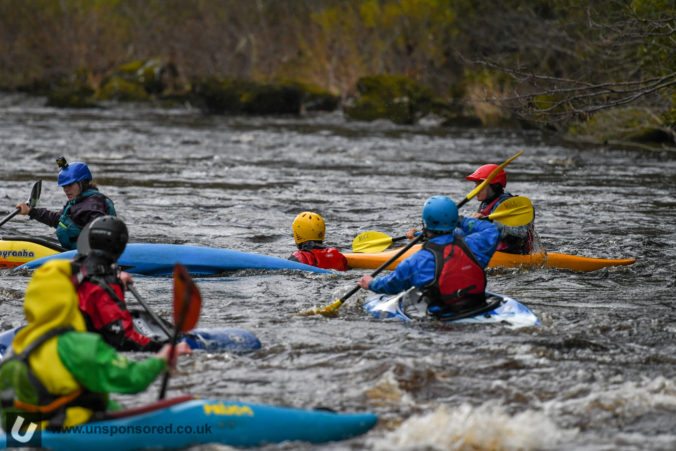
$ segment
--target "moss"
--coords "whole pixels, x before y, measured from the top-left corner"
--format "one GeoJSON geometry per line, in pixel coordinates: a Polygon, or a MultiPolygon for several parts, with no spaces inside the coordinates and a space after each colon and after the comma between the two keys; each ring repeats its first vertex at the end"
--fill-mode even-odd
{"type": "Polygon", "coordinates": [[[75,83],[71,84],[63,84],[58,86],[50,91],[47,96],[47,106],[62,108],[91,108],[96,106],[92,96],[94,92],[92,88],[87,85],[79,83],[75,83]]]}
{"type": "Polygon", "coordinates": [[[210,77],[195,82],[193,93],[201,99],[201,103],[208,112],[215,114],[240,114],[263,115],[288,114],[297,115],[301,113],[303,100],[305,96],[305,92],[298,83],[259,83],[247,80],[228,78],[210,77]]]}
{"type": "Polygon", "coordinates": [[[421,117],[429,113],[434,109],[433,96],[431,89],[418,83],[407,77],[396,75],[385,74],[365,77],[358,80],[356,88],[358,95],[354,98],[349,100],[344,106],[346,116],[351,119],[356,120],[370,121],[378,119],[387,119],[399,124],[413,124],[421,117]]]}
{"type": "Polygon", "coordinates": [[[164,94],[172,94],[185,91],[186,87],[180,79],[177,67],[173,64],[164,62],[160,59],[155,58],[147,60],[130,62],[117,67],[112,72],[101,84],[104,88],[113,82],[111,89],[115,92],[110,95],[103,93],[103,98],[114,98],[120,100],[142,100],[151,96],[160,96],[164,94]],[[130,85],[138,85],[147,94],[143,97],[138,90],[130,85]]]}
{"type": "Polygon", "coordinates": [[[214,114],[235,114],[243,112],[243,105],[241,101],[242,94],[248,90],[252,83],[231,78],[211,77],[207,77],[193,82],[193,92],[200,101],[201,106],[208,112],[214,114]]]}
{"type": "Polygon", "coordinates": [[[106,80],[104,85],[96,92],[96,97],[101,100],[135,101],[142,101],[147,100],[149,96],[145,89],[138,83],[119,77],[113,77],[106,80]]]}
{"type": "Polygon", "coordinates": [[[318,86],[312,84],[295,81],[282,81],[281,84],[298,89],[302,92],[301,109],[303,111],[334,111],[339,107],[340,97],[318,86]]]}

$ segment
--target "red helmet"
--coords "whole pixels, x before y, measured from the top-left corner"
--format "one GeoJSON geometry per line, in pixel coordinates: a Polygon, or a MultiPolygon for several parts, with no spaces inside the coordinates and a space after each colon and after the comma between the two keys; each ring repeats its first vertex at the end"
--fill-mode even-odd
{"type": "MultiPolygon", "coordinates": [[[[480,182],[485,180],[499,165],[493,164],[487,164],[480,167],[471,174],[466,177],[466,179],[475,182],[480,182]]],[[[490,184],[497,183],[501,184],[504,189],[506,187],[507,179],[505,172],[503,168],[492,180],[490,184]]]]}

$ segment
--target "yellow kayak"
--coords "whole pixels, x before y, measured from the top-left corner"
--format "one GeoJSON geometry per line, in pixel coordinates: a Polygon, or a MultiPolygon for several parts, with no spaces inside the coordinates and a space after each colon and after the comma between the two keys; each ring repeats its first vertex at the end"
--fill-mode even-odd
{"type": "Polygon", "coordinates": [[[31,238],[16,238],[14,239],[0,239],[0,269],[7,268],[13,268],[24,264],[33,260],[55,254],[60,252],[57,245],[52,245],[45,241],[38,239],[27,241],[31,238]]]}
{"type": "MultiPolygon", "coordinates": [[[[629,265],[634,263],[636,259],[607,259],[584,257],[558,253],[543,253],[524,255],[496,252],[490,261],[487,267],[549,267],[566,269],[583,272],[594,271],[605,267],[629,265]]],[[[399,248],[378,253],[345,253],[350,268],[376,269],[397,253],[399,248]]],[[[392,270],[396,268],[397,264],[420,249],[422,245],[415,245],[386,268],[392,270]]]]}

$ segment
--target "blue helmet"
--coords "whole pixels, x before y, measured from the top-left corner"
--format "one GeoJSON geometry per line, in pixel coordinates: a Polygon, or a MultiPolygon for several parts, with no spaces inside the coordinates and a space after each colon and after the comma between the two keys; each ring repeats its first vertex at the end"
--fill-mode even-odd
{"type": "Polygon", "coordinates": [[[81,162],[75,162],[67,165],[67,166],[60,170],[58,177],[58,186],[62,187],[70,184],[74,182],[80,182],[84,180],[92,180],[91,172],[86,164],[81,162]]]}
{"type": "Polygon", "coordinates": [[[449,232],[455,229],[459,219],[457,206],[451,199],[445,196],[433,196],[426,201],[423,208],[422,219],[427,230],[441,232],[447,231],[449,232]]]}

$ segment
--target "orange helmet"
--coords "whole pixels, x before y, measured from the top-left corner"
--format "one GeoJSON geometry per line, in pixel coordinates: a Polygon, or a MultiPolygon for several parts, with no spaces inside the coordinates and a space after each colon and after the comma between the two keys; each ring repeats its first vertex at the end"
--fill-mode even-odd
{"type": "MultiPolygon", "coordinates": [[[[466,177],[466,179],[475,182],[480,182],[485,180],[499,165],[493,164],[487,164],[480,167],[471,174],[466,177]]],[[[504,189],[506,187],[507,179],[505,172],[503,168],[492,180],[490,184],[497,183],[501,184],[504,189]]]]}
{"type": "Polygon", "coordinates": [[[294,219],[292,226],[295,242],[298,244],[308,241],[323,241],[325,234],[325,223],[321,216],[312,212],[302,212],[294,219]]]}

